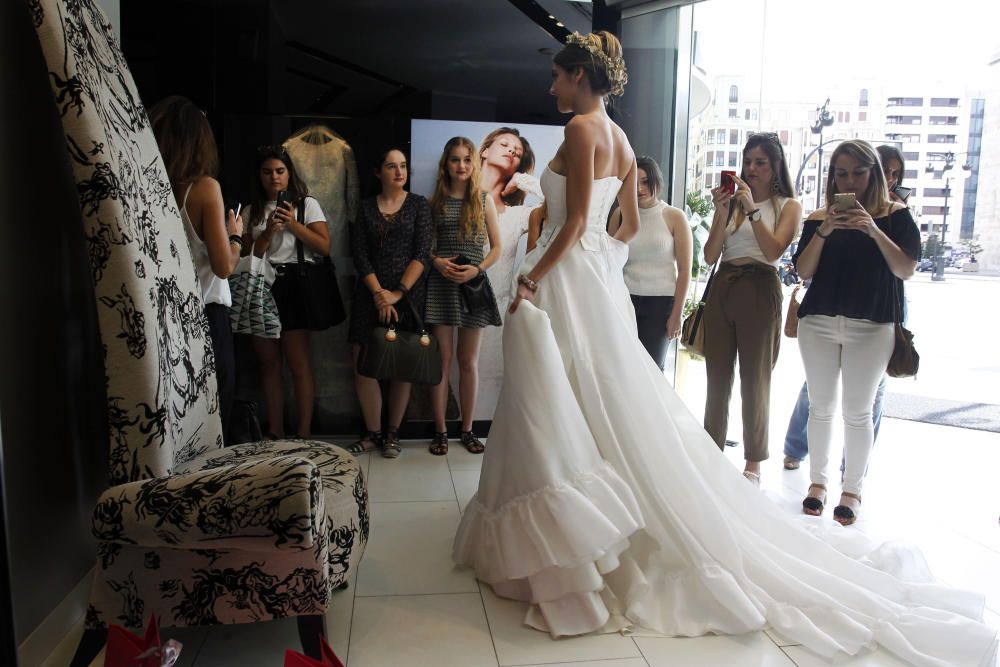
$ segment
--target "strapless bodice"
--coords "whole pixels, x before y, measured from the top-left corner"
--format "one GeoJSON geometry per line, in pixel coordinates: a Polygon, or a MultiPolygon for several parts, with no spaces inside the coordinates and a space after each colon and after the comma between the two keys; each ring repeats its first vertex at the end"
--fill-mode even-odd
{"type": "MultiPolygon", "coordinates": [[[[609,212],[623,182],[614,175],[593,181],[588,209],[587,231],[605,231],[609,212]]],[[[567,210],[566,177],[555,172],[547,166],[541,176],[540,181],[547,207],[545,227],[554,231],[562,227],[566,220],[567,210]]]]}

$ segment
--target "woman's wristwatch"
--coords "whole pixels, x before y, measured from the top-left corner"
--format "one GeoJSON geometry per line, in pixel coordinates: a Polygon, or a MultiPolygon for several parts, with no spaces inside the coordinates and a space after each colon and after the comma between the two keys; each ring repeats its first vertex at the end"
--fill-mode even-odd
{"type": "Polygon", "coordinates": [[[761,210],[758,208],[750,212],[747,216],[748,220],[752,223],[757,222],[761,219],[761,210]]]}
{"type": "Polygon", "coordinates": [[[233,234],[229,236],[229,242],[231,245],[234,244],[236,245],[242,250],[244,246],[243,238],[239,235],[233,234]]]}

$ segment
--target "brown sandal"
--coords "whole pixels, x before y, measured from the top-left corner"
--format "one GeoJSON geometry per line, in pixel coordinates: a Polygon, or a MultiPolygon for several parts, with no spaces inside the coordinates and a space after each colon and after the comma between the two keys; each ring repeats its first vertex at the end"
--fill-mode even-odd
{"type": "Polygon", "coordinates": [[[448,452],[449,445],[447,432],[435,432],[428,450],[434,455],[439,456],[446,455],[448,452]]]}
{"type": "Polygon", "coordinates": [[[461,434],[461,441],[464,447],[471,453],[476,454],[482,454],[485,450],[485,445],[475,437],[475,435],[470,431],[463,431],[461,434]]]}
{"type": "Polygon", "coordinates": [[[382,448],[383,433],[379,431],[366,431],[359,440],[353,443],[348,447],[348,451],[353,454],[360,454],[382,448]]]}

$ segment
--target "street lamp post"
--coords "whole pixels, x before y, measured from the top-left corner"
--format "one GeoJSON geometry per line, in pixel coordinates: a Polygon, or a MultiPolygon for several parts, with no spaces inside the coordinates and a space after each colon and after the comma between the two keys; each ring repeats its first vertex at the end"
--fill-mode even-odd
{"type": "Polygon", "coordinates": [[[823,152],[822,148],[824,144],[822,134],[824,128],[832,125],[834,121],[832,113],[828,111],[828,107],[830,100],[828,97],[823,105],[816,108],[817,118],[811,128],[812,133],[820,135],[819,136],[817,175],[816,200],[816,208],[819,209],[822,204],[822,180],[823,152]]]}
{"type": "MultiPolygon", "coordinates": [[[[932,281],[944,281],[944,246],[948,229],[947,220],[949,209],[948,202],[951,194],[950,185],[951,176],[949,175],[945,180],[943,213],[940,233],[933,260],[934,266],[932,281]]],[[[956,155],[967,155],[967,153],[957,153],[949,152],[944,155],[944,166],[940,169],[942,173],[949,171],[954,167],[956,155]]],[[[926,173],[935,173],[934,163],[928,163],[925,169],[926,173]]],[[[967,161],[961,168],[966,171],[971,171],[972,165],[967,161]]]]}

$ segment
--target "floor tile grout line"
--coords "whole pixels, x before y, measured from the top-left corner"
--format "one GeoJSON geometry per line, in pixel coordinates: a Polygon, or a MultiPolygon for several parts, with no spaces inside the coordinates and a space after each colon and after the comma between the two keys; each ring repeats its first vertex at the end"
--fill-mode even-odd
{"type": "Polygon", "coordinates": [[[499,654],[494,636],[493,631],[488,612],[486,608],[485,600],[482,589],[482,583],[477,581],[477,590],[484,615],[486,621],[491,643],[493,647],[494,653],[498,667],[500,666],[499,654]]]}
{"type": "MultiPolygon", "coordinates": [[[[197,645],[194,652],[194,656],[191,662],[191,667],[195,667],[197,663],[198,658],[202,649],[207,641],[209,633],[213,626],[206,626],[206,630],[203,636],[201,641],[197,645]]],[[[183,652],[183,646],[182,648],[182,654],[183,652]]]]}
{"type": "Polygon", "coordinates": [[[778,647],[779,649],[786,657],[795,667],[799,667],[797,662],[794,659],[785,649],[790,647],[778,647]]]}
{"type": "Polygon", "coordinates": [[[446,592],[424,593],[406,593],[384,594],[356,594],[355,598],[386,598],[405,597],[428,596],[453,595],[472,595],[477,594],[481,595],[481,591],[477,590],[475,591],[458,591],[446,592]]]}

